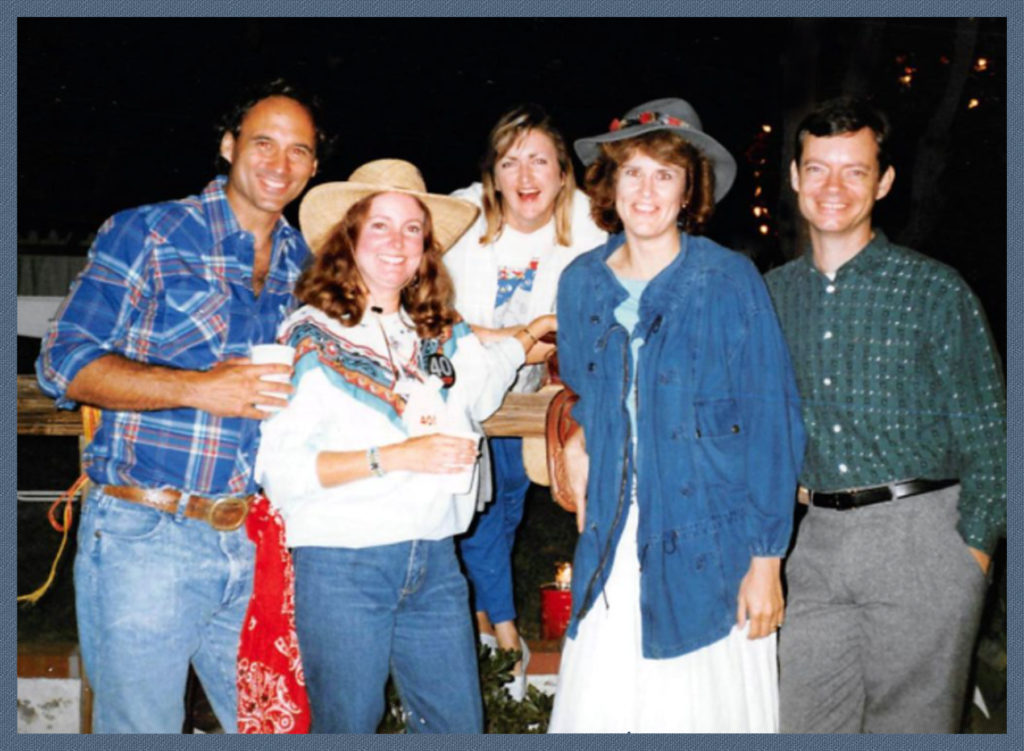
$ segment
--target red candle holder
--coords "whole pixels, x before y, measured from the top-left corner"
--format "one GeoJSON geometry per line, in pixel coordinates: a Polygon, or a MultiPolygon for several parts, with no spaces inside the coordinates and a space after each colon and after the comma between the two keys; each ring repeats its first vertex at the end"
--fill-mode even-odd
{"type": "Polygon", "coordinates": [[[541,635],[544,640],[558,640],[565,634],[571,616],[572,600],[570,587],[571,579],[571,565],[567,563],[558,563],[556,571],[556,581],[541,586],[541,635]]]}
{"type": "Polygon", "coordinates": [[[558,640],[565,634],[571,614],[572,604],[571,591],[567,589],[560,589],[554,584],[546,584],[541,587],[541,628],[542,638],[546,640],[558,640]]]}

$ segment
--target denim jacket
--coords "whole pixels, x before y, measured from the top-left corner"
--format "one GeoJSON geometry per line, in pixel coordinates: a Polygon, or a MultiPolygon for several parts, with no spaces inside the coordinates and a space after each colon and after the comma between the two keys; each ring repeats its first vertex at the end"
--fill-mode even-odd
{"type": "Polygon", "coordinates": [[[698,649],[726,636],[735,620],[738,588],[753,556],[783,556],[790,540],[796,483],[806,440],[788,351],[761,276],[749,259],[703,238],[680,235],[680,254],[648,284],[641,298],[639,320],[633,334],[644,338],[635,365],[629,348],[630,332],[616,322],[613,310],[628,295],[605,262],[624,241],[622,234],[575,260],[562,275],[557,296],[559,365],[565,382],[581,396],[573,414],[584,429],[590,468],[585,528],[575,551],[572,590],[573,612],[568,635],[575,636],[579,621],[601,596],[625,521],[633,482],[636,477],[639,518],[637,545],[640,567],[643,656],[667,659],[698,649]],[[639,367],[636,394],[638,447],[634,456],[626,405],[633,367],[639,367]]]}

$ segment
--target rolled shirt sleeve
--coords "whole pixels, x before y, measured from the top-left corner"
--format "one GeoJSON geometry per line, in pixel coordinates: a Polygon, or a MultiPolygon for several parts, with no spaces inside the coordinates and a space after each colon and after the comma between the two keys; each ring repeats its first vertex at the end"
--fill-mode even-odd
{"type": "Polygon", "coordinates": [[[127,210],[108,219],[100,229],[88,256],[87,264],[75,281],[46,334],[36,366],[37,379],[44,393],[56,399],[57,408],[73,409],[77,403],[65,397],[68,386],[83,367],[102,356],[114,352],[146,362],[151,342],[148,337],[139,335],[139,330],[151,330],[151,326],[138,320],[146,307],[141,304],[151,293],[147,259],[149,252],[148,231],[139,212],[127,210]]]}

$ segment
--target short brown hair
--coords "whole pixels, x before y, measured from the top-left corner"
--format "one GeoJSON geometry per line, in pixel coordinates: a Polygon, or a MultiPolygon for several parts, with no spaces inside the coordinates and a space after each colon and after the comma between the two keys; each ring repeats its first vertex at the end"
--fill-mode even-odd
{"type": "Polygon", "coordinates": [[[802,154],[803,144],[807,136],[828,137],[857,132],[866,127],[871,130],[878,147],[877,157],[880,175],[885,172],[892,163],[890,148],[891,126],[885,113],[865,98],[844,96],[821,103],[803,119],[797,127],[794,143],[794,160],[799,167],[802,154]]]}
{"type": "Polygon", "coordinates": [[[538,131],[548,136],[554,145],[560,170],[564,178],[562,186],[555,200],[554,212],[556,243],[565,246],[571,246],[571,218],[576,185],[570,152],[564,138],[554,125],[545,110],[537,104],[523,104],[503,114],[492,129],[488,137],[487,148],[480,164],[483,193],[482,203],[486,226],[484,234],[480,239],[482,246],[494,242],[500,235],[504,225],[502,203],[495,183],[494,172],[497,162],[523,137],[530,131],[538,131]]]}
{"type": "Polygon", "coordinates": [[[591,215],[597,225],[609,233],[621,232],[623,226],[615,208],[616,179],[620,166],[638,151],[660,162],[675,165],[685,170],[687,178],[684,198],[686,202],[679,215],[678,222],[681,229],[691,234],[701,234],[714,212],[714,172],[712,163],[700,150],[675,133],[667,130],[659,130],[616,141],[601,143],[599,157],[587,168],[584,179],[584,188],[591,199],[591,215]]]}
{"type": "MultiPolygon", "coordinates": [[[[368,215],[371,202],[380,192],[368,195],[352,205],[341,220],[333,227],[318,253],[296,283],[295,296],[301,302],[318,308],[348,327],[356,325],[363,317],[366,305],[366,293],[355,261],[354,250],[368,215]]],[[[436,337],[459,319],[453,307],[453,285],[441,261],[442,249],[434,236],[430,211],[423,202],[414,197],[424,212],[424,253],[416,276],[401,292],[401,304],[414,322],[418,336],[422,338],[436,337]]]]}

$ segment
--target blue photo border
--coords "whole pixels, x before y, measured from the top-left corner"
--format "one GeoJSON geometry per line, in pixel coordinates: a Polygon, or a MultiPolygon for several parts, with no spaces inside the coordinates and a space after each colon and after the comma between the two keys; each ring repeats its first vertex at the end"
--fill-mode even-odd
{"type": "MultiPolygon", "coordinates": [[[[1020,3],[923,0],[861,0],[855,3],[838,0],[722,0],[718,1],[566,0],[432,0],[272,1],[212,0],[198,1],[126,0],[28,0],[4,4],[0,24],[0,87],[3,105],[0,132],[3,189],[1,207],[4,264],[0,273],[0,314],[5,325],[16,326],[17,138],[17,17],[22,16],[74,17],[79,16],[424,16],[535,17],[606,16],[694,16],[717,17],[778,16],[994,16],[1007,17],[1007,248],[1019,248],[1024,220],[1022,193],[1021,80],[1024,27],[1020,3]]],[[[314,736],[273,737],[263,736],[117,736],[17,735],[14,704],[0,720],[0,743],[7,747],[56,751],[66,749],[205,748],[207,743],[219,749],[377,749],[420,748],[449,751],[460,749],[597,749],[605,751],[633,749],[656,751],[694,747],[713,751],[795,749],[1002,749],[1022,746],[1020,676],[1016,671],[1020,655],[1021,575],[1021,442],[1019,374],[1022,350],[1022,253],[1007,253],[1007,323],[1008,455],[1010,470],[1008,478],[1008,638],[1007,735],[979,736],[526,736],[339,736],[327,739],[314,736]]],[[[16,526],[13,522],[17,466],[15,347],[0,350],[4,377],[3,446],[0,474],[8,506],[0,532],[8,605],[0,629],[4,659],[3,682],[7,696],[16,697],[16,624],[14,598],[16,587],[16,526]]]]}

